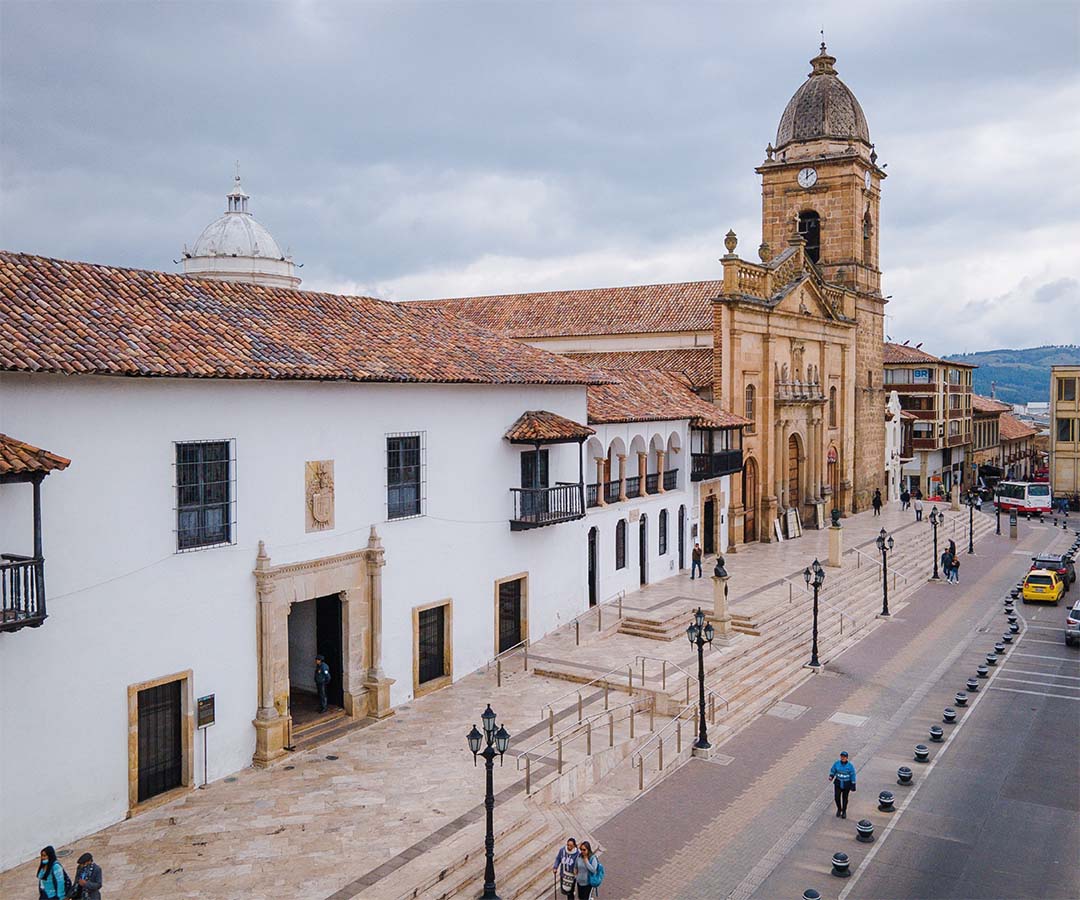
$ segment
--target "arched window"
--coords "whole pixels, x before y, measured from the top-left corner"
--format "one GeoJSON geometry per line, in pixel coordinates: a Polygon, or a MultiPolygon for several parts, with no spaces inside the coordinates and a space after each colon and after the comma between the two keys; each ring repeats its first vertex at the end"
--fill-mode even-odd
{"type": "Polygon", "coordinates": [[[798,232],[804,239],[806,243],[805,250],[811,261],[815,263],[819,262],[820,248],[820,218],[817,212],[811,210],[799,213],[798,226],[798,232]]]}
{"type": "Polygon", "coordinates": [[[751,423],[747,430],[752,433],[755,429],[754,425],[755,419],[756,391],[753,384],[747,384],[745,390],[745,416],[751,423]]]}
{"type": "Polygon", "coordinates": [[[863,241],[864,245],[863,252],[865,262],[871,262],[872,246],[873,223],[869,210],[866,210],[863,219],[863,241]]]}
{"type": "Polygon", "coordinates": [[[668,511],[665,509],[660,511],[658,528],[659,536],[659,543],[658,552],[660,556],[666,555],[668,547],[668,511]]]}
{"type": "Polygon", "coordinates": [[[626,524],[625,520],[621,519],[617,522],[616,528],[615,543],[615,569],[621,569],[626,567],[626,524]]]}
{"type": "Polygon", "coordinates": [[[829,425],[832,429],[837,427],[837,389],[835,386],[830,388],[829,395],[829,425]]]}

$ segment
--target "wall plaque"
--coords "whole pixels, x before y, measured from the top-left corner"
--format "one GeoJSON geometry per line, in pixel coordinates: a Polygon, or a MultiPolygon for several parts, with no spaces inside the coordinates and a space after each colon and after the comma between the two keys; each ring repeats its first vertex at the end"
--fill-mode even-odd
{"type": "Polygon", "coordinates": [[[334,464],[333,460],[307,461],[305,467],[305,532],[314,532],[334,529],[334,479],[333,474],[334,464]]]}

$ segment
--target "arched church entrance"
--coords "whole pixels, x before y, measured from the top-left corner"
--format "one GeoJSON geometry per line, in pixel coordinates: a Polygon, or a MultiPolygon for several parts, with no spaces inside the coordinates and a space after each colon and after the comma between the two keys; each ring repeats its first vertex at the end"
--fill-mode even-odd
{"type": "Polygon", "coordinates": [[[800,449],[798,437],[793,434],[789,436],[788,445],[787,474],[787,505],[797,509],[801,508],[800,475],[800,449]]]}

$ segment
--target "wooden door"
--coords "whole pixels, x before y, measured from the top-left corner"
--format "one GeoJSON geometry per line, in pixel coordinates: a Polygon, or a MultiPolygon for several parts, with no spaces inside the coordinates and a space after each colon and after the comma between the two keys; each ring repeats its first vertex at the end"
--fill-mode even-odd
{"type": "Polygon", "coordinates": [[[757,500],[758,489],[756,465],[755,460],[751,459],[746,461],[744,469],[744,486],[743,497],[745,513],[743,542],[754,541],[758,539],[756,522],[757,500]]]}
{"type": "Polygon", "coordinates": [[[680,571],[685,568],[685,531],[686,509],[684,505],[679,507],[678,518],[678,567],[680,571]]]}
{"type": "Polygon", "coordinates": [[[703,517],[703,539],[702,546],[704,555],[710,555],[716,552],[715,529],[715,499],[711,497],[704,502],[703,517]]]}
{"type": "Polygon", "coordinates": [[[521,624],[522,620],[522,580],[518,579],[513,581],[503,582],[499,585],[499,609],[498,613],[499,625],[499,654],[519,644],[523,639],[521,624]]]}
{"type": "Polygon", "coordinates": [[[139,803],[179,786],[182,782],[182,736],[181,681],[173,681],[140,691],[138,697],[137,745],[138,749],[138,799],[139,803]]]}
{"type": "Polygon", "coordinates": [[[598,598],[598,529],[594,527],[589,530],[588,537],[588,571],[589,607],[597,606],[598,598]]]}
{"type": "Polygon", "coordinates": [[[788,507],[801,508],[799,458],[799,448],[798,441],[795,435],[790,435],[788,445],[788,507]]]}
{"type": "Polygon", "coordinates": [[[641,515],[639,523],[639,577],[641,586],[647,584],[647,555],[648,551],[647,532],[647,519],[645,515],[641,515]]]}

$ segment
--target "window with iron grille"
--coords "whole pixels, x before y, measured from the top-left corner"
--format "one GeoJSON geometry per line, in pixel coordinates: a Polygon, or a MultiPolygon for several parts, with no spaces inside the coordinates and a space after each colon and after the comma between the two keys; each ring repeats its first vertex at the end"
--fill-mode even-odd
{"type": "Polygon", "coordinates": [[[660,511],[658,528],[659,538],[659,546],[658,551],[660,556],[666,555],[668,547],[668,511],[665,509],[660,511]]]}
{"type": "Polygon", "coordinates": [[[176,531],[178,552],[235,543],[235,440],[213,440],[175,443],[176,531]]]}
{"type": "Polygon", "coordinates": [[[423,432],[391,434],[386,436],[387,460],[386,476],[387,480],[387,519],[395,519],[420,516],[424,514],[425,486],[425,442],[423,432]]]}
{"type": "Polygon", "coordinates": [[[616,527],[615,544],[615,569],[621,569],[626,567],[626,521],[621,519],[617,523],[616,527]]]}

